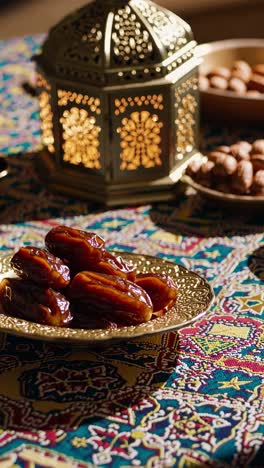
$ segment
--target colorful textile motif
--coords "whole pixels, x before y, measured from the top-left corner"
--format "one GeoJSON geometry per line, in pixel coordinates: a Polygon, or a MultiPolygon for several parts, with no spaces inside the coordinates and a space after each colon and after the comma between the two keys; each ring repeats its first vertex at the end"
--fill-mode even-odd
{"type": "MultiPolygon", "coordinates": [[[[263,213],[231,213],[212,207],[192,193],[182,195],[176,203],[125,208],[106,211],[98,206],[51,194],[42,186],[32,168],[30,154],[40,147],[38,105],[36,100],[25,93],[21,85],[26,80],[32,79],[32,65],[28,59],[38,50],[43,35],[4,42],[0,45],[0,63],[3,80],[1,85],[0,152],[10,156],[11,175],[0,182],[0,251],[5,254],[23,244],[42,245],[44,235],[51,227],[60,222],[83,229],[96,230],[107,239],[109,248],[155,255],[177,262],[205,276],[214,288],[216,299],[209,316],[182,331],[118,344],[110,348],[94,349],[71,348],[53,343],[42,343],[0,334],[0,468],[31,467],[77,468],[97,466],[104,467],[209,467],[213,468],[242,467],[262,467],[264,463],[263,443],[264,439],[264,345],[264,222],[263,213]]],[[[204,147],[259,135],[257,130],[230,130],[208,127],[203,129],[204,147]]]]}

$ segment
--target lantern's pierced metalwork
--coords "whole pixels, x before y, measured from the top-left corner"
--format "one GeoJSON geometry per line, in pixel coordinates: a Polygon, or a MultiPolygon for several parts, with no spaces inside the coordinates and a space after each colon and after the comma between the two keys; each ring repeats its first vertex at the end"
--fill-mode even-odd
{"type": "Polygon", "coordinates": [[[197,153],[198,116],[199,109],[197,72],[199,61],[195,53],[196,44],[189,26],[175,14],[147,0],[95,0],[67,17],[52,28],[43,46],[41,55],[35,57],[38,69],[37,84],[39,95],[42,126],[42,139],[44,148],[38,161],[42,169],[42,173],[51,187],[70,193],[104,202],[110,205],[124,203],[170,199],[174,196],[173,188],[189,158],[197,153]]]}

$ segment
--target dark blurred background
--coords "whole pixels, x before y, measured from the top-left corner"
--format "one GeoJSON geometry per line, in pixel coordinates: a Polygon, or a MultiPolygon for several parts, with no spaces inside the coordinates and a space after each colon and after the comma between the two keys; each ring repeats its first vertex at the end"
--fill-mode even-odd
{"type": "MultiPolygon", "coordinates": [[[[173,10],[190,23],[194,32],[196,40],[201,43],[202,42],[227,38],[244,37],[256,37],[260,38],[264,37],[264,0],[156,0],[159,4],[173,10]]],[[[84,0],[0,0],[0,39],[17,36],[37,33],[46,31],[60,19],[65,15],[88,2],[84,0]]]]}

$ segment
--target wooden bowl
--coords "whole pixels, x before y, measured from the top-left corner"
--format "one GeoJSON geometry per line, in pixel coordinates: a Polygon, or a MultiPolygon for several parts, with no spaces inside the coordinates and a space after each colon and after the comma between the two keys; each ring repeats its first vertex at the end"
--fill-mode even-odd
{"type": "Polygon", "coordinates": [[[185,174],[182,178],[181,181],[185,184],[191,187],[197,191],[202,197],[212,201],[216,205],[220,207],[241,213],[248,215],[256,212],[263,213],[264,205],[264,196],[242,195],[238,195],[231,193],[226,193],[204,186],[197,182],[189,176],[185,174]]]}
{"type": "MultiPolygon", "coordinates": [[[[216,120],[227,121],[234,124],[237,122],[251,122],[263,125],[264,115],[264,93],[256,97],[245,95],[240,95],[234,92],[210,88],[205,91],[200,91],[202,113],[207,119],[210,118],[216,120]]],[[[197,47],[198,53],[202,61],[200,68],[201,72],[207,74],[209,71],[218,66],[231,67],[235,60],[244,60],[251,65],[259,63],[264,63],[264,39],[230,39],[201,45],[197,47]]]]}

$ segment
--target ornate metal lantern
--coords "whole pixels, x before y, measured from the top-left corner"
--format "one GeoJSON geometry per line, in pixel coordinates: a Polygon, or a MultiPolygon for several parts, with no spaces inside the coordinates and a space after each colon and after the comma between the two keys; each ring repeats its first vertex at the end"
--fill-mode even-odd
{"type": "Polygon", "coordinates": [[[42,174],[51,188],[111,205],[133,202],[145,202],[171,199],[174,195],[173,189],[189,159],[197,153],[198,118],[199,108],[197,78],[199,60],[194,53],[196,45],[190,27],[176,15],[148,0],[95,0],[67,17],[51,29],[41,54],[35,58],[37,65],[37,84],[42,125],[42,139],[44,148],[38,159],[42,174]]]}

